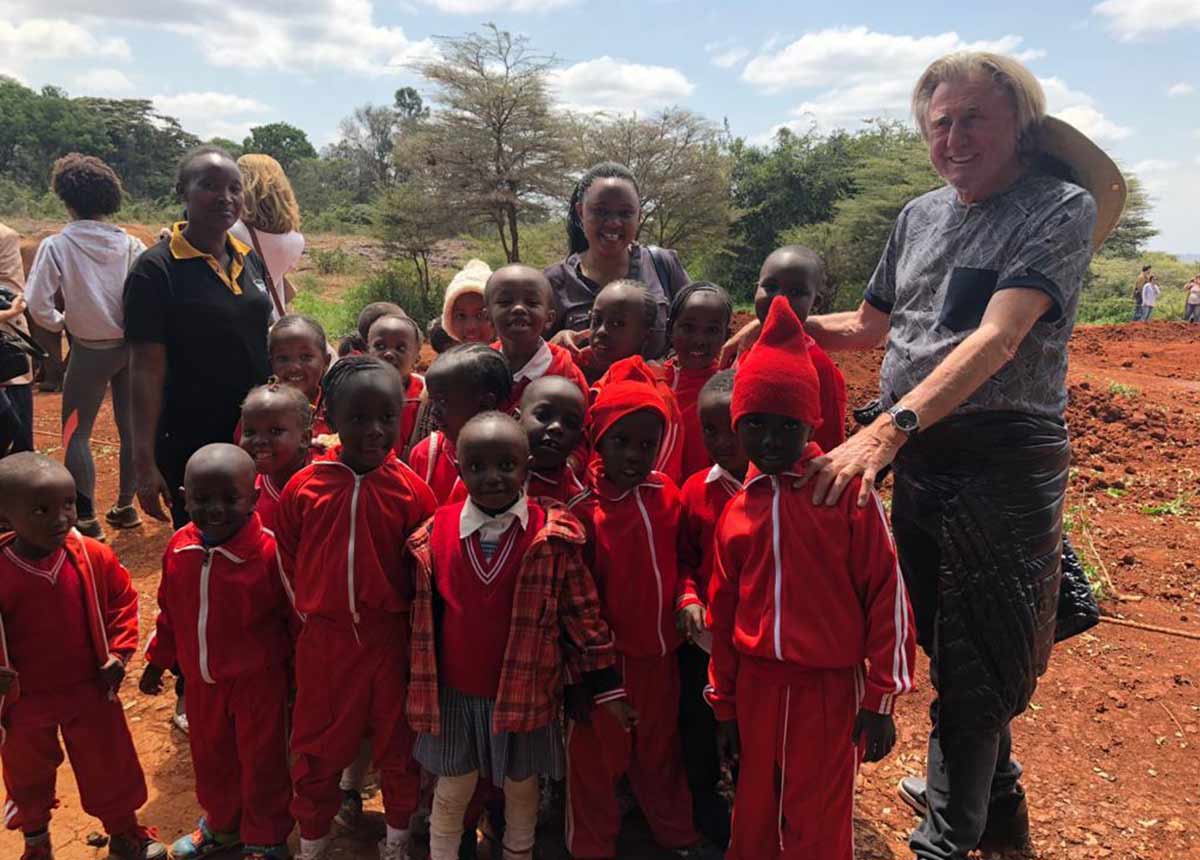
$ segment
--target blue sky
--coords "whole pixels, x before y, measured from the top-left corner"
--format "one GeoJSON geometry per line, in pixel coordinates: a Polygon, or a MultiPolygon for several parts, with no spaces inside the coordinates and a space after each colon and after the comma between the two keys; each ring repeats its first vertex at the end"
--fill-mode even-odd
{"type": "Polygon", "coordinates": [[[337,140],[338,121],[358,104],[389,102],[396,87],[421,84],[404,66],[437,50],[431,37],[465,33],[489,21],[529,37],[534,47],[560,57],[554,88],[559,102],[578,109],[648,112],[675,103],[730,124],[734,134],[763,141],[778,127],[855,128],[863,118],[880,115],[906,119],[907,92],[926,63],[949,50],[977,46],[1023,57],[1046,87],[1051,112],[1073,122],[1141,177],[1154,198],[1155,249],[1200,254],[1200,0],[1146,0],[973,4],[868,2],[778,3],[762,0],[734,3],[614,0],[604,6],[572,0],[415,0],[392,2],[361,0],[176,0],[167,4],[145,0],[0,0],[0,70],[36,87],[52,82],[77,95],[148,97],[197,134],[241,138],[249,126],[282,119],[304,128],[318,146],[337,140]]]}

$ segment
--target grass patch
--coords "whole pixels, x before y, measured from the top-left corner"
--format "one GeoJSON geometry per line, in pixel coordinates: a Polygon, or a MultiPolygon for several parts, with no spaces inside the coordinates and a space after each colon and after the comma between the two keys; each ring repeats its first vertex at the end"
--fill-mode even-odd
{"type": "Polygon", "coordinates": [[[1090,588],[1097,601],[1105,599],[1108,595],[1108,589],[1097,565],[1087,554],[1084,544],[1092,546],[1089,536],[1090,528],[1085,508],[1081,505],[1075,505],[1065,511],[1063,517],[1063,531],[1081,537],[1084,541],[1074,541],[1075,552],[1090,588]]]}
{"type": "Polygon", "coordinates": [[[334,343],[353,332],[361,309],[371,302],[390,301],[399,305],[424,328],[429,320],[441,315],[444,284],[436,278],[426,292],[412,265],[404,262],[396,262],[371,275],[363,281],[336,296],[323,296],[317,284],[311,288],[299,289],[292,305],[296,311],[313,317],[323,326],[330,341],[334,343]]]}
{"type": "Polygon", "coordinates": [[[329,250],[310,249],[309,254],[318,272],[323,275],[353,274],[362,271],[362,261],[355,255],[346,251],[339,246],[329,250]]]}
{"type": "Polygon", "coordinates": [[[1109,487],[1104,491],[1107,496],[1115,499],[1119,499],[1126,495],[1126,490],[1121,488],[1109,487]]]}
{"type": "Polygon", "coordinates": [[[1140,394],[1140,389],[1136,386],[1114,381],[1110,381],[1108,388],[1108,393],[1113,396],[1117,396],[1129,399],[1137,398],[1140,394]]]}
{"type": "Polygon", "coordinates": [[[1187,496],[1180,495],[1168,501],[1155,504],[1142,506],[1139,510],[1142,514],[1153,516],[1185,516],[1191,511],[1187,496]]]}

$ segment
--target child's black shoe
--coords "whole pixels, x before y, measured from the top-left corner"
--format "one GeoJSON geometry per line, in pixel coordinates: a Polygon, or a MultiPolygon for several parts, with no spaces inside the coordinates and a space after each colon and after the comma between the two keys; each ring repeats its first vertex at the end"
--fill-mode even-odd
{"type": "Polygon", "coordinates": [[[142,825],[138,825],[129,831],[112,836],[109,845],[109,856],[118,860],[165,860],[168,856],[167,847],[159,841],[155,831],[142,825]]]}
{"type": "Polygon", "coordinates": [[[355,789],[347,789],[342,791],[343,795],[340,807],[335,817],[335,821],[341,826],[349,830],[354,830],[362,823],[363,813],[363,800],[360,792],[355,789]]]}

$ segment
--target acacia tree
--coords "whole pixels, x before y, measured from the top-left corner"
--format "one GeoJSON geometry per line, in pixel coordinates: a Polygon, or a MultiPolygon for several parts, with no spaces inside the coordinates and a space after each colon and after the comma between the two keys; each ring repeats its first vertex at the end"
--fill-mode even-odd
{"type": "Polygon", "coordinates": [[[439,109],[425,125],[422,133],[407,140],[402,160],[409,169],[423,173],[422,184],[436,200],[430,207],[448,206],[471,222],[491,224],[498,234],[509,262],[520,261],[520,219],[542,216],[549,201],[562,193],[569,156],[564,122],[554,114],[547,88],[547,74],[557,60],[533,52],[525,39],[488,24],[483,32],[459,38],[440,38],[441,58],[414,66],[434,88],[439,109]]]}
{"type": "Polygon", "coordinates": [[[1104,243],[1099,252],[1099,256],[1130,259],[1139,257],[1144,250],[1146,243],[1158,233],[1150,220],[1151,202],[1139,179],[1131,173],[1126,173],[1127,196],[1123,212],[1117,224],[1104,243]]]}
{"type": "Polygon", "coordinates": [[[721,129],[698,114],[679,108],[669,108],[648,117],[628,115],[613,117],[601,114],[575,118],[577,146],[576,164],[586,166],[602,161],[615,161],[628,167],[638,181],[642,205],[642,220],[638,230],[654,244],[679,250],[724,241],[731,219],[730,196],[730,160],[724,151],[721,129]]]}

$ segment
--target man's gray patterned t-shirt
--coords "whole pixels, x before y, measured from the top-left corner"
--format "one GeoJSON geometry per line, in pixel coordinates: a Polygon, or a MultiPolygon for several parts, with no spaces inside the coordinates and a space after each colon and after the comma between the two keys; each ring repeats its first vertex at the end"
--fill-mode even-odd
{"type": "Polygon", "coordinates": [[[1066,408],[1067,342],[1073,329],[1083,277],[1091,258],[1091,239],[1097,205],[1087,190],[1046,175],[1027,175],[1003,193],[976,204],[961,204],[953,187],[945,186],[911,201],[901,212],[865,294],[865,302],[890,315],[890,329],[881,375],[881,394],[885,405],[894,404],[926,378],[958,344],[977,328],[992,294],[1010,288],[1037,289],[1050,297],[1054,305],[1024,338],[1014,359],[988,380],[955,410],[955,414],[992,410],[1014,411],[1058,418],[1066,408]]]}

